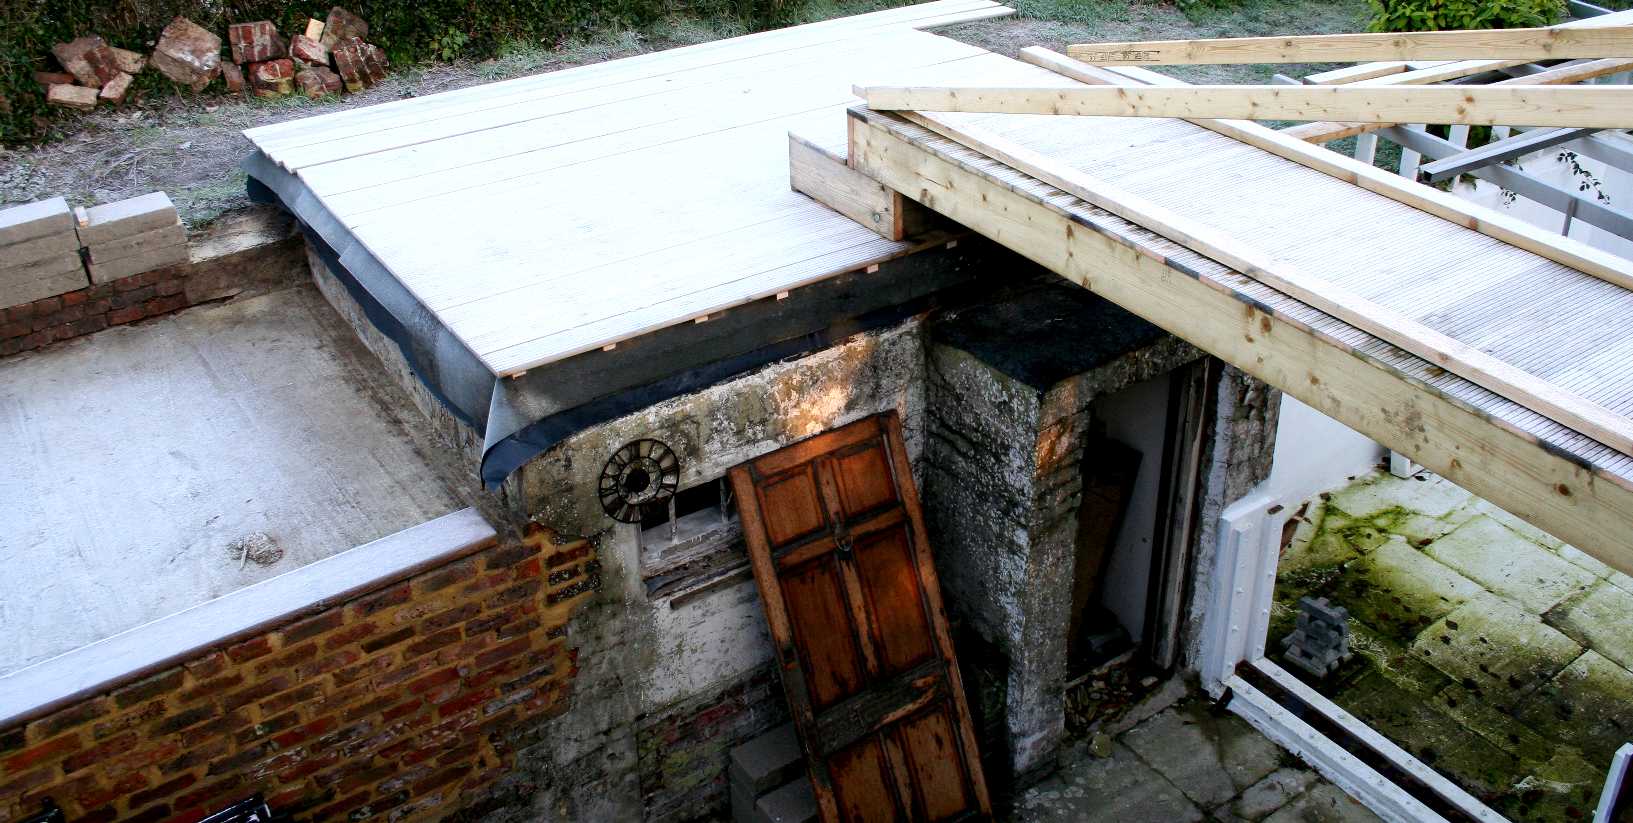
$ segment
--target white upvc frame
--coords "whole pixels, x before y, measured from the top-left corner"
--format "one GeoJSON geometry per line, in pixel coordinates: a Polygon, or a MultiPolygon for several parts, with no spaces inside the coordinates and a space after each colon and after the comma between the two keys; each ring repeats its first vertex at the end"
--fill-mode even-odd
{"type": "Polygon", "coordinates": [[[1230,691],[1229,708],[1271,739],[1296,754],[1381,817],[1393,823],[1446,820],[1385,775],[1358,759],[1238,675],[1238,666],[1245,663],[1380,754],[1450,804],[1476,820],[1503,823],[1503,817],[1330,700],[1311,689],[1264,655],[1284,525],[1294,512],[1267,494],[1253,494],[1227,508],[1221,515],[1211,601],[1204,618],[1199,672],[1204,689],[1217,700],[1230,691]]]}

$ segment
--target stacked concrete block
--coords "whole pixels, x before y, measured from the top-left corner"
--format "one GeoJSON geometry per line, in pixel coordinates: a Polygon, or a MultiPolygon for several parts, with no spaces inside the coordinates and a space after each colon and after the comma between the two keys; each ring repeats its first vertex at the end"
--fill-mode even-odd
{"type": "Polygon", "coordinates": [[[178,15],[164,28],[150,60],[151,65],[173,81],[189,86],[195,91],[202,91],[220,69],[221,40],[217,35],[178,15]]]}
{"type": "Polygon", "coordinates": [[[1316,677],[1323,678],[1337,670],[1342,664],[1352,658],[1347,609],[1332,606],[1326,598],[1305,597],[1300,600],[1295,630],[1283,639],[1284,659],[1316,677]]]}
{"type": "Polygon", "coordinates": [[[729,753],[728,771],[732,819],[736,823],[810,823],[817,819],[817,807],[795,728],[791,723],[782,725],[732,749],[729,753]]]}
{"type": "Polygon", "coordinates": [[[91,282],[99,284],[169,266],[187,262],[189,258],[185,230],[173,205],[164,192],[150,194],[88,209],[86,223],[79,228],[79,237],[85,247],[91,282]]]}
{"type": "Polygon", "coordinates": [[[85,287],[87,282],[72,214],[63,198],[59,197],[0,211],[0,307],[19,305],[85,287]]]}

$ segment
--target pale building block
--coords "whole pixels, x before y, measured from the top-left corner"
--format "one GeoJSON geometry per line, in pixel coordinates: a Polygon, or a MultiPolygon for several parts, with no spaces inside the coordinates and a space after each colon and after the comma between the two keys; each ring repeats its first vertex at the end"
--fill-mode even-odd
{"type": "Polygon", "coordinates": [[[74,224],[72,215],[63,197],[55,197],[45,200],[0,210],[0,244],[12,244],[51,234],[73,230],[74,224]]]}
{"type": "Polygon", "coordinates": [[[189,254],[186,245],[155,248],[145,252],[99,264],[93,263],[88,267],[92,284],[101,284],[122,278],[189,261],[189,254]]]}
{"type": "Polygon", "coordinates": [[[87,222],[79,231],[80,241],[87,246],[93,246],[173,224],[179,220],[175,207],[164,192],[155,192],[141,196],[90,208],[87,213],[87,222]]]}
{"type": "Polygon", "coordinates": [[[178,222],[169,225],[136,234],[88,246],[88,261],[93,264],[104,264],[169,246],[186,245],[187,239],[185,228],[178,222]]]}
{"type": "Polygon", "coordinates": [[[0,282],[25,282],[49,277],[70,271],[83,271],[83,264],[77,252],[70,254],[46,258],[18,266],[0,269],[0,282]]]}
{"type": "Polygon", "coordinates": [[[16,243],[0,246],[0,270],[17,268],[49,258],[60,258],[67,254],[77,254],[79,247],[79,242],[76,234],[70,231],[51,234],[16,243]]]}
{"type": "Polygon", "coordinates": [[[75,257],[72,268],[39,278],[11,280],[0,277],[0,306],[14,306],[84,288],[89,285],[83,268],[75,257]]]}

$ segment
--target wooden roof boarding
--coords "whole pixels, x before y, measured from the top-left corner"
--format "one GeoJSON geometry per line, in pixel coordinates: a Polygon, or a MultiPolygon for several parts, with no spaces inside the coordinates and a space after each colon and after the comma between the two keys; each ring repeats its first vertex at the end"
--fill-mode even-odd
{"type": "Polygon", "coordinates": [[[265,156],[294,174],[360,243],[496,375],[507,376],[898,256],[911,247],[886,240],[789,189],[786,134],[791,130],[843,142],[842,108],[854,102],[850,85],[860,75],[954,63],[980,56],[982,49],[914,31],[1013,13],[990,0],[939,1],[720,41],[249,130],[245,134],[265,156]]]}

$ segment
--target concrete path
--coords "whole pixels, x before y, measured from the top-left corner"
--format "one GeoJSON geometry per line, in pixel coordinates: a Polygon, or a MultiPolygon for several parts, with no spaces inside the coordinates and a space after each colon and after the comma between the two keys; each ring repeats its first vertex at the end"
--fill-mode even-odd
{"type": "Polygon", "coordinates": [[[462,507],[409,430],[420,416],[312,287],[304,287],[194,310],[72,341],[0,362],[0,583],[0,675],[462,507]]]}
{"type": "Polygon", "coordinates": [[[1215,712],[1204,700],[1189,698],[1150,717],[1108,741],[1081,741],[1064,751],[1059,771],[1017,798],[1012,819],[1026,823],[1081,821],[1189,823],[1193,821],[1295,823],[1366,823],[1379,820],[1369,810],[1285,752],[1235,715],[1215,712]],[[1109,756],[1098,757],[1093,750],[1109,743],[1109,756]]]}

